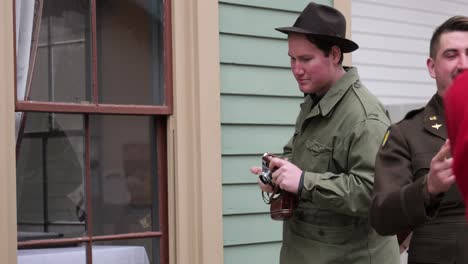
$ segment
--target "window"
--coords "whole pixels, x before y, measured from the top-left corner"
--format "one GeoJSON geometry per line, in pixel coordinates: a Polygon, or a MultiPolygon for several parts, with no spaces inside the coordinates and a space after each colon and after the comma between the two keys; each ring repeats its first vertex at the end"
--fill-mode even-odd
{"type": "Polygon", "coordinates": [[[121,259],[127,258],[140,259],[134,263],[168,263],[166,121],[172,110],[170,0],[15,0],[16,22],[17,73],[16,96],[17,178],[18,255],[26,259],[31,253],[38,259],[42,253],[52,259],[68,256],[76,263],[113,263],[106,256],[121,259]]]}

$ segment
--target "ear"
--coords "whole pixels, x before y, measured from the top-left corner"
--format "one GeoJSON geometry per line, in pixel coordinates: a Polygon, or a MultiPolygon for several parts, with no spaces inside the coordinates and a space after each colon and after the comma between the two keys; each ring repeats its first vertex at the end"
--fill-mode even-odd
{"type": "Polygon", "coordinates": [[[341,58],[341,50],[338,46],[334,45],[333,47],[332,45],[331,52],[332,58],[334,63],[337,65],[341,58]]]}
{"type": "Polygon", "coordinates": [[[426,64],[430,75],[432,78],[436,78],[435,68],[435,64],[434,59],[433,60],[430,56],[427,60],[426,64]]]}

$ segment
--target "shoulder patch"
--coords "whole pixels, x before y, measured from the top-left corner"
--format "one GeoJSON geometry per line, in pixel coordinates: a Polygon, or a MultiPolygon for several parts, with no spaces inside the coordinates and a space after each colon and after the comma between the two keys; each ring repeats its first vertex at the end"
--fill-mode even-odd
{"type": "Polygon", "coordinates": [[[383,138],[381,146],[384,147],[386,144],[388,140],[390,132],[390,128],[388,128],[383,138]]]}
{"type": "Polygon", "coordinates": [[[421,108],[409,111],[405,116],[403,119],[409,119],[413,117],[417,114],[424,110],[426,108],[424,107],[421,108]]]}

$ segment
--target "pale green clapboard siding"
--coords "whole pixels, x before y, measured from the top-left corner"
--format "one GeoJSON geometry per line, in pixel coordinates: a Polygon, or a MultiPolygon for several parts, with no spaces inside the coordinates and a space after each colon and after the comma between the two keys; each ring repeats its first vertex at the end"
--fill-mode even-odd
{"type": "Polygon", "coordinates": [[[293,24],[296,18],[296,13],[292,12],[268,9],[250,8],[246,8],[245,6],[229,5],[223,5],[220,11],[220,17],[224,18],[220,22],[219,29],[221,33],[226,33],[240,35],[249,35],[251,36],[286,39],[286,35],[272,29],[272,25],[276,27],[293,24]],[[263,21],[260,24],[259,21],[263,21]]]}
{"type": "Polygon", "coordinates": [[[237,95],[224,95],[221,99],[221,120],[223,124],[240,124],[285,125],[294,125],[295,119],[300,108],[299,106],[303,99],[304,98],[296,98],[268,97],[237,95]]]}
{"type": "Polygon", "coordinates": [[[224,245],[226,246],[239,245],[275,242],[281,241],[281,233],[282,223],[281,221],[275,221],[271,220],[269,214],[265,213],[266,214],[256,214],[232,215],[224,216],[223,220],[224,220],[223,226],[224,232],[224,245]]]}
{"type": "MultiPolygon", "coordinates": [[[[247,214],[254,213],[267,213],[269,210],[269,206],[264,203],[261,197],[261,192],[258,187],[257,183],[249,183],[251,184],[228,185],[223,185],[223,213],[225,216],[228,215],[247,214]]],[[[251,175],[252,179],[256,176],[251,175]]]]}
{"type": "Polygon", "coordinates": [[[223,186],[230,184],[235,184],[256,183],[258,178],[249,173],[246,169],[252,166],[256,165],[260,166],[261,162],[258,155],[247,155],[235,156],[224,155],[222,159],[222,166],[223,186]]]}
{"type": "MultiPolygon", "coordinates": [[[[283,10],[298,12],[302,11],[309,1],[299,0],[290,1],[280,0],[220,0],[219,3],[228,3],[232,4],[249,6],[268,9],[283,10]]],[[[317,0],[313,2],[328,5],[332,5],[334,0],[317,0]]]]}
{"type": "Polygon", "coordinates": [[[220,36],[220,43],[222,48],[220,51],[220,58],[222,63],[249,65],[257,65],[275,67],[281,67],[285,68],[289,67],[289,59],[286,40],[280,39],[275,39],[259,38],[247,36],[231,35],[224,34],[220,36]],[[276,56],[272,56],[272,54],[276,54],[276,56]]]}
{"type": "Polygon", "coordinates": [[[294,126],[269,126],[247,125],[222,125],[222,155],[238,155],[255,154],[259,155],[258,159],[260,160],[262,154],[266,151],[276,153],[281,153],[284,145],[286,144],[294,131],[294,126]]]}
{"type": "MultiPolygon", "coordinates": [[[[281,240],[282,222],[270,220],[269,207],[263,203],[257,184],[257,177],[249,172],[250,166],[259,166],[261,162],[261,155],[265,152],[281,153],[284,145],[290,138],[294,130],[294,123],[303,98],[290,71],[286,36],[274,30],[275,27],[291,25],[299,13],[310,1],[302,0],[289,1],[279,0],[219,0],[219,11],[221,82],[221,112],[223,199],[224,264],[271,264],[278,263],[281,240]]],[[[324,4],[332,5],[331,1],[316,1],[324,4]]]]}
{"type": "Polygon", "coordinates": [[[247,264],[270,263],[277,263],[278,261],[281,244],[280,242],[274,242],[272,243],[250,244],[246,245],[232,246],[227,246],[224,251],[224,264],[240,264],[238,263],[247,264]]]}
{"type": "Polygon", "coordinates": [[[221,64],[221,91],[223,95],[232,94],[282,96],[303,96],[298,89],[293,89],[298,86],[294,84],[294,79],[289,68],[278,68],[227,64],[221,64]]]}

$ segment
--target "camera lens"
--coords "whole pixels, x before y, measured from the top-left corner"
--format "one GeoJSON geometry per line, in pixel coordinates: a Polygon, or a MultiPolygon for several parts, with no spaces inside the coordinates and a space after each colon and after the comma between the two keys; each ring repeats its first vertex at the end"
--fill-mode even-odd
{"type": "Polygon", "coordinates": [[[262,183],[271,185],[272,184],[271,179],[271,175],[272,174],[263,172],[259,175],[259,179],[263,182],[262,183]]]}

